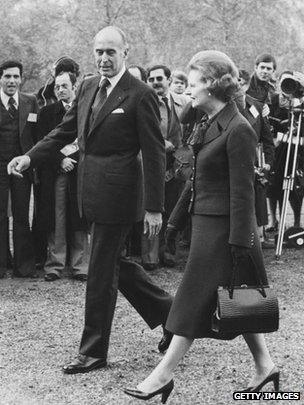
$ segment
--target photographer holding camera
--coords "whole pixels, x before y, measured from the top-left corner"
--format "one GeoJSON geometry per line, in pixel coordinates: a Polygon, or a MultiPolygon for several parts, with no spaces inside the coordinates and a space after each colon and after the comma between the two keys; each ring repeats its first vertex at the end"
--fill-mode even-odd
{"type": "MultiPolygon", "coordinates": [[[[268,191],[268,196],[270,205],[270,226],[266,230],[271,232],[278,230],[278,222],[275,214],[278,201],[281,213],[282,208],[283,198],[283,182],[287,156],[287,149],[288,133],[291,123],[291,112],[297,106],[301,106],[303,102],[304,88],[304,74],[299,72],[285,71],[280,75],[280,92],[272,96],[271,100],[270,113],[269,119],[272,127],[276,146],[274,166],[270,184],[268,191]]],[[[294,227],[300,227],[300,218],[304,192],[303,184],[304,158],[304,152],[303,147],[300,143],[296,156],[297,164],[295,180],[295,184],[289,195],[289,201],[294,214],[294,227]]],[[[293,138],[291,149],[289,168],[291,171],[291,164],[294,158],[295,143],[293,138]]],[[[301,137],[303,134],[303,130],[301,130],[301,137]]]]}

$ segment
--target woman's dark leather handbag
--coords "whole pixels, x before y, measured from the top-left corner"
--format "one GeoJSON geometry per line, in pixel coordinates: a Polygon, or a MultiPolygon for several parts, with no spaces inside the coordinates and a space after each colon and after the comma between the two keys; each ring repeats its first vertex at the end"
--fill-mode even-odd
{"type": "Polygon", "coordinates": [[[229,287],[218,287],[217,294],[217,307],[212,317],[212,331],[222,334],[238,333],[240,334],[247,333],[265,333],[277,331],[279,327],[279,312],[278,301],[274,290],[272,286],[263,284],[259,275],[257,266],[252,256],[250,256],[257,274],[258,286],[246,286],[248,285],[235,286],[235,281],[237,265],[234,261],[231,283],[229,287]]]}

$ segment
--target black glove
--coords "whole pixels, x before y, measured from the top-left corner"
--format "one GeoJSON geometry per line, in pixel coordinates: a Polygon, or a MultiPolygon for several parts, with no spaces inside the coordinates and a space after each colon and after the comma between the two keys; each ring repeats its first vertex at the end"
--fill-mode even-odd
{"type": "Polygon", "coordinates": [[[235,245],[231,245],[231,252],[233,260],[236,261],[247,259],[251,256],[250,255],[251,249],[246,247],[235,245]]]}
{"type": "Polygon", "coordinates": [[[176,251],[176,239],[178,232],[178,230],[173,226],[169,224],[165,232],[165,240],[166,246],[170,254],[175,255],[176,251]]]}

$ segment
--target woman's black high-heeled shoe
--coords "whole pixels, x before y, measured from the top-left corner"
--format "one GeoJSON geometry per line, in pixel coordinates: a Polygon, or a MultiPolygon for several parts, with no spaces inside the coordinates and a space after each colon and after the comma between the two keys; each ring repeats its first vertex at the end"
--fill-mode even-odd
{"type": "Polygon", "coordinates": [[[127,389],[129,388],[124,389],[124,393],[138,399],[144,400],[148,400],[157,395],[162,395],[161,401],[163,405],[164,404],[165,404],[174,387],[174,382],[172,378],[166,385],[155,391],[151,393],[146,393],[139,390],[133,389],[127,389]]]}
{"type": "Polygon", "coordinates": [[[268,383],[272,381],[274,385],[274,389],[276,392],[279,391],[279,385],[280,373],[276,366],[274,367],[268,375],[259,385],[253,387],[249,386],[244,390],[240,392],[259,392],[262,388],[264,386],[268,383]]]}

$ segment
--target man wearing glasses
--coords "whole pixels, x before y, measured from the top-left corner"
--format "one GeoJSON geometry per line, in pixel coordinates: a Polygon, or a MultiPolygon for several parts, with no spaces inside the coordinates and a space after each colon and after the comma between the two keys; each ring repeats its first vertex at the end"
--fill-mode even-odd
{"type": "Polygon", "coordinates": [[[174,161],[174,153],[182,144],[182,129],[179,118],[184,106],[186,105],[188,101],[186,96],[176,94],[170,92],[169,88],[171,81],[171,71],[166,65],[156,65],[148,69],[148,84],[156,93],[158,97],[161,119],[161,129],[163,137],[165,141],[166,155],[165,192],[165,210],[163,216],[163,226],[159,236],[153,240],[143,237],[143,264],[145,268],[151,270],[157,267],[159,259],[166,267],[174,267],[175,263],[175,257],[174,252],[170,251],[165,245],[164,234],[169,216],[177,201],[184,184],[175,178],[173,165],[174,161]]]}
{"type": "MultiPolygon", "coordinates": [[[[84,282],[87,278],[88,258],[88,237],[86,220],[79,217],[77,206],[77,164],[79,157],[78,144],[75,142],[63,148],[52,165],[46,164],[39,167],[40,186],[37,195],[37,220],[36,225],[38,230],[47,234],[47,257],[44,265],[45,275],[45,281],[51,282],[59,279],[67,263],[71,269],[73,279],[84,282]]],[[[65,114],[70,108],[75,97],[76,85],[76,75],[69,72],[62,72],[55,76],[54,91],[58,101],[42,108],[38,117],[37,134],[39,140],[43,138],[61,122],[65,114]]]]}

